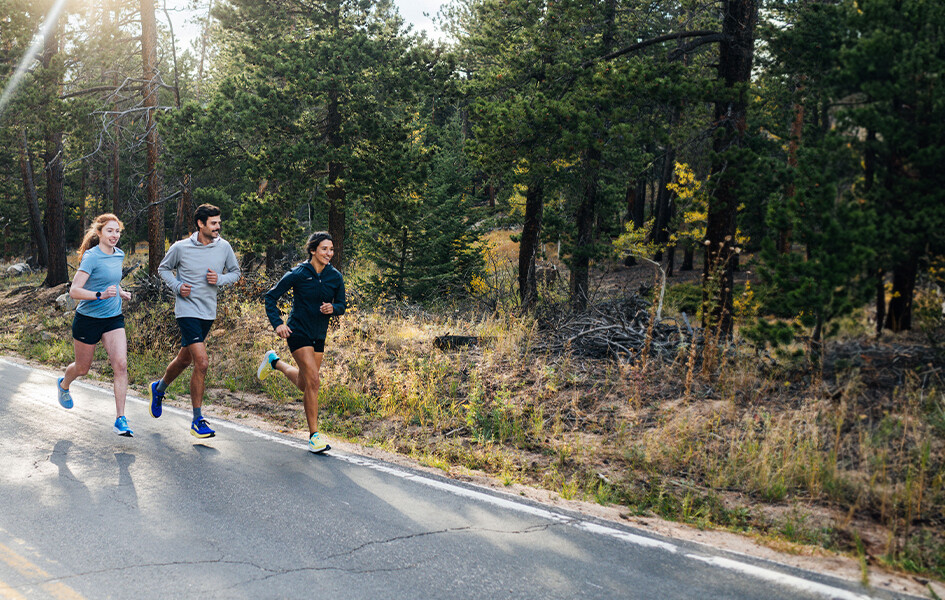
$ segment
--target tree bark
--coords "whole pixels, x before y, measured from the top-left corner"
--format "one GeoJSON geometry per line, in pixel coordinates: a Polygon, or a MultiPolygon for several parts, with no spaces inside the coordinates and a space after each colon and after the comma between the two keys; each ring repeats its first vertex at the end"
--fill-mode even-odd
{"type": "Polygon", "coordinates": [[[191,174],[185,174],[183,180],[183,184],[181,196],[178,205],[174,231],[175,239],[181,239],[193,233],[194,227],[192,215],[194,210],[193,205],[191,182],[191,174]]]}
{"type": "Polygon", "coordinates": [[[88,214],[88,210],[87,173],[88,169],[84,163],[80,166],[80,191],[79,195],[81,222],[81,228],[76,245],[80,245],[90,221],[88,214]]]}
{"type": "MultiPolygon", "coordinates": [[[[346,228],[346,190],[341,182],[345,169],[344,165],[336,161],[330,161],[328,165],[328,178],[327,195],[329,200],[328,223],[328,230],[333,239],[334,255],[331,262],[336,268],[340,268],[344,263],[346,228]]],[[[343,144],[341,129],[342,122],[339,99],[340,92],[334,85],[329,91],[326,137],[330,148],[335,149],[341,148],[343,144]]],[[[341,6],[336,2],[333,7],[334,27],[339,28],[341,6]]]]}
{"type": "Polygon", "coordinates": [[[542,221],[543,203],[543,186],[541,181],[532,181],[529,185],[526,195],[525,215],[519,251],[519,293],[523,309],[527,310],[531,308],[538,297],[536,275],[536,258],[540,244],[540,234],[542,221]]]}
{"type": "Polygon", "coordinates": [[[121,219],[122,215],[122,209],[120,195],[120,138],[121,130],[117,119],[114,124],[115,137],[110,158],[111,162],[111,188],[112,212],[121,219]]]}
{"type": "MultiPolygon", "coordinates": [[[[48,250],[48,265],[45,286],[52,287],[65,283],[69,280],[66,258],[66,247],[64,217],[64,184],[63,135],[60,114],[50,114],[46,125],[44,158],[46,178],[46,235],[48,250]]],[[[59,50],[59,42],[58,35],[59,27],[58,23],[49,28],[45,37],[42,64],[44,69],[50,69],[59,50]]],[[[47,96],[54,105],[51,111],[60,111],[57,105],[58,89],[48,90],[47,96]]],[[[57,88],[61,85],[58,78],[55,84],[57,88]]]]}
{"type": "MultiPolygon", "coordinates": [[[[190,215],[192,208],[191,176],[188,172],[183,178],[181,194],[177,207],[173,234],[175,240],[183,238],[185,234],[191,233],[192,225],[190,215]]],[[[170,25],[171,44],[174,79],[174,90],[175,104],[179,111],[182,107],[180,92],[180,80],[176,49],[176,39],[172,25],[170,25]]],[[[202,77],[204,54],[202,49],[198,77],[202,77]]],[[[168,23],[172,23],[165,0],[164,7],[164,12],[167,17],[168,23]]],[[[205,47],[205,39],[200,41],[205,47]]]]}
{"type": "Polygon", "coordinates": [[[876,290],[875,302],[876,314],[876,336],[879,337],[882,333],[884,327],[886,316],[885,283],[885,271],[881,268],[877,274],[875,291],[876,290]]]}
{"type": "MultiPolygon", "coordinates": [[[[111,152],[111,194],[112,212],[121,219],[122,217],[122,210],[120,194],[120,160],[121,126],[117,117],[113,120],[114,136],[111,152]]],[[[116,32],[118,29],[120,6],[118,0],[115,0],[112,5],[113,11],[113,24],[116,32]]],[[[113,77],[112,81],[116,90],[120,82],[117,72],[113,77]]],[[[116,116],[120,111],[117,99],[113,106],[116,116]]]]}
{"type": "Polygon", "coordinates": [[[584,161],[584,181],[581,201],[575,216],[577,227],[577,233],[575,246],[572,252],[570,284],[571,306],[574,311],[581,312],[586,310],[589,297],[589,265],[594,243],[594,227],[598,198],[598,174],[601,151],[593,146],[585,152],[584,161]]]}
{"type": "Polygon", "coordinates": [[[886,318],[886,328],[894,332],[899,332],[911,329],[912,311],[913,298],[918,271],[918,255],[911,255],[893,267],[893,281],[892,296],[889,302],[886,318]]]}
{"type": "MultiPolygon", "coordinates": [[[[669,147],[664,155],[660,173],[657,195],[655,202],[655,219],[653,235],[653,241],[659,246],[654,259],[658,262],[662,261],[665,248],[670,236],[669,227],[672,217],[672,192],[667,186],[671,182],[674,170],[675,150],[669,147]]],[[[670,122],[671,126],[677,120],[673,118],[670,122]]]]}
{"type": "Polygon", "coordinates": [[[29,150],[26,129],[20,131],[19,159],[24,189],[25,200],[27,205],[29,222],[32,234],[37,250],[37,259],[39,267],[47,267],[49,260],[48,247],[39,206],[32,160],[29,150]]]}
{"type": "Polygon", "coordinates": [[[690,271],[694,270],[694,250],[692,246],[691,247],[691,242],[687,242],[684,248],[683,255],[683,259],[682,263],[680,267],[680,272],[686,271],[690,271]]]}
{"type": "MultiPolygon", "coordinates": [[[[596,239],[595,227],[600,193],[599,182],[602,152],[594,140],[601,137],[597,134],[592,136],[583,157],[583,172],[584,178],[582,198],[576,214],[577,226],[577,238],[572,257],[570,288],[572,309],[577,312],[585,312],[589,299],[589,266],[596,239]]],[[[607,0],[604,9],[604,22],[600,48],[605,55],[611,52],[615,34],[616,0],[607,0]]],[[[599,106],[594,106],[595,116],[599,117],[601,110],[599,106]]]]}
{"type": "Polygon", "coordinates": [[[757,0],[724,0],[723,37],[721,42],[718,69],[719,77],[725,85],[724,95],[715,102],[715,132],[713,142],[714,157],[712,167],[712,179],[718,182],[709,204],[706,232],[705,261],[703,273],[703,327],[717,326],[723,335],[730,336],[733,328],[732,318],[736,219],[738,202],[738,183],[726,170],[727,164],[726,151],[742,144],[746,127],[748,96],[747,84],[750,80],[754,46],[753,34],[757,16],[757,0]],[[741,86],[736,95],[732,93],[734,88],[741,86]]]}
{"type": "Polygon", "coordinates": [[[164,255],[165,238],[164,233],[164,212],[161,200],[161,179],[157,169],[160,151],[155,118],[155,110],[157,106],[158,80],[156,47],[157,37],[154,0],[141,0],[142,48],[143,71],[145,82],[143,86],[144,105],[147,109],[147,128],[146,137],[147,159],[146,165],[147,171],[148,238],[149,252],[149,275],[157,275],[159,265],[164,255]]]}

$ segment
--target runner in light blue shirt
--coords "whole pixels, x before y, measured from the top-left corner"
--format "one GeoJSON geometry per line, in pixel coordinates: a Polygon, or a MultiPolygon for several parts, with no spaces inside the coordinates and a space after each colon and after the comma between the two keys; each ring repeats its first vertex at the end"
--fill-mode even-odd
{"type": "Polygon", "coordinates": [[[70,410],[74,404],[69,388],[72,382],[90,370],[97,342],[102,341],[114,373],[114,391],[117,414],[113,429],[121,436],[132,437],[133,433],[124,414],[128,381],[127,368],[127,342],[122,311],[122,300],[130,300],[131,294],[121,288],[122,265],[124,254],[117,246],[123,225],[114,214],[106,213],[97,217],[85,234],[78,253],[82,258],[69,292],[72,298],[79,301],[73,323],[75,361],[69,364],[63,377],[58,379],[57,386],[59,404],[70,410]]]}

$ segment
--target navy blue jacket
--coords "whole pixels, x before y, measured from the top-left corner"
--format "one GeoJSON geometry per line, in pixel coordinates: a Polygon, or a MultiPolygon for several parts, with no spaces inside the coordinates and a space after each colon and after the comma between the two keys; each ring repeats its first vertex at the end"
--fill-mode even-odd
{"type": "Polygon", "coordinates": [[[289,289],[293,289],[293,303],[287,324],[294,334],[311,339],[326,339],[328,324],[331,315],[321,313],[320,308],[323,302],[330,302],[334,309],[333,315],[340,315],[344,313],[346,306],[344,282],[341,273],[330,264],[325,266],[321,273],[317,273],[309,261],[304,261],[283,276],[281,280],[265,294],[265,301],[267,317],[274,329],[284,322],[277,302],[289,289]]]}

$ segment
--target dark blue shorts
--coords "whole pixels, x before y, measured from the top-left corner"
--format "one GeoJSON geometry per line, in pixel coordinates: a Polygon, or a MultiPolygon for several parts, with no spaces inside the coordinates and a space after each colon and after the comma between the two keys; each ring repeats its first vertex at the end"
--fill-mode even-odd
{"type": "Polygon", "coordinates": [[[194,343],[200,343],[204,342],[215,320],[207,320],[196,318],[186,317],[176,318],[181,334],[181,346],[182,348],[194,343]]]}
{"type": "Polygon", "coordinates": [[[98,343],[101,339],[103,334],[110,331],[118,329],[123,329],[125,326],[124,318],[122,314],[111,317],[103,318],[90,317],[77,312],[75,315],[72,327],[73,338],[78,341],[87,344],[93,345],[98,343]]]}
{"type": "Polygon", "coordinates": [[[308,346],[313,347],[315,352],[318,353],[324,352],[325,343],[325,339],[311,339],[302,335],[291,334],[286,340],[290,350],[293,353],[300,348],[308,346]]]}

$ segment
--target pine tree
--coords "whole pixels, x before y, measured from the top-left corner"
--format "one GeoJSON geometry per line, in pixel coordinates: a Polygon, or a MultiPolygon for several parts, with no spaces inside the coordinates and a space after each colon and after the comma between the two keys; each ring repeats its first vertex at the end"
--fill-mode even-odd
{"type": "Polygon", "coordinates": [[[425,301],[464,296],[471,281],[482,273],[483,261],[479,236],[471,210],[470,193],[472,185],[472,172],[463,153],[462,125],[458,113],[441,128],[427,125],[422,147],[420,138],[414,146],[417,164],[428,163],[423,181],[405,188],[375,206],[369,217],[367,227],[370,232],[364,239],[364,253],[380,271],[372,278],[371,286],[375,295],[415,301],[425,301]]]}

